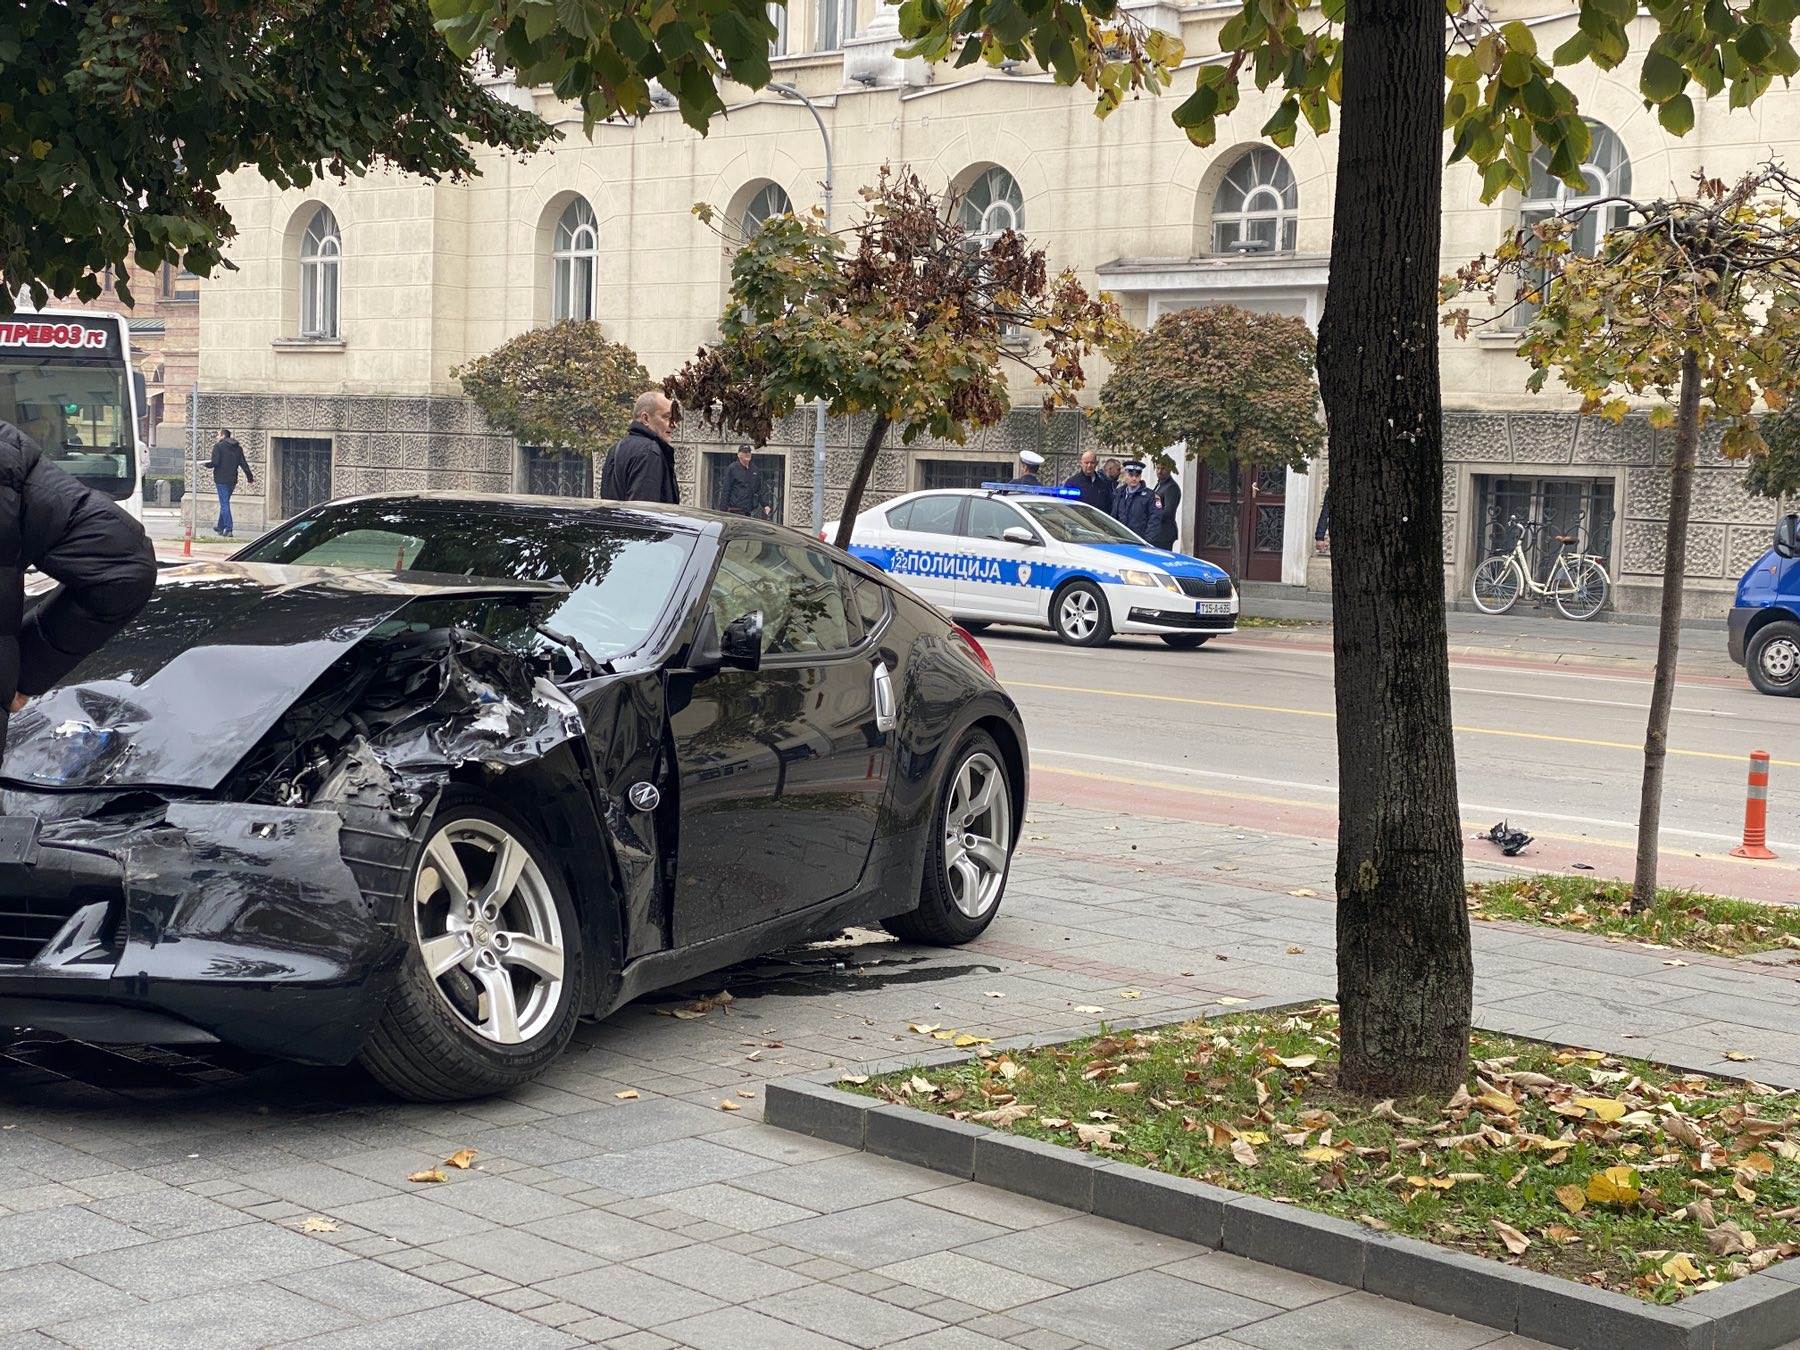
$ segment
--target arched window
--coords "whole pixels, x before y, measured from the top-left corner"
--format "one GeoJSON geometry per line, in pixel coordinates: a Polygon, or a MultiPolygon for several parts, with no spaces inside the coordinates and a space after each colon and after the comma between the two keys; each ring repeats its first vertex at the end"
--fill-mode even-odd
{"type": "Polygon", "coordinates": [[[985,244],[1008,230],[1023,231],[1022,194],[1016,181],[1005,169],[995,167],[987,170],[974,180],[962,197],[958,209],[958,220],[965,231],[979,244],[985,244]]]}
{"type": "MultiPolygon", "coordinates": [[[[1530,188],[1521,203],[1521,224],[1526,227],[1553,216],[1573,211],[1578,212],[1576,227],[1569,240],[1573,252],[1591,257],[1603,234],[1625,222],[1625,207],[1619,203],[1606,210],[1587,210],[1607,197],[1629,195],[1631,188],[1630,162],[1618,135],[1605,125],[1588,119],[1590,146],[1578,172],[1584,184],[1577,189],[1552,174],[1550,167],[1551,151],[1542,147],[1533,155],[1530,188]]],[[[1527,321],[1537,306],[1528,302],[1521,305],[1520,322],[1527,321]]],[[[1540,277],[1533,289],[1539,288],[1548,278],[1540,277]]]]}
{"type": "Polygon", "coordinates": [[[564,208],[555,228],[552,252],[552,320],[558,322],[569,319],[587,321],[594,319],[598,245],[598,232],[595,214],[584,198],[576,197],[564,208]]]}
{"type": "Polygon", "coordinates": [[[313,214],[302,237],[300,252],[300,335],[312,339],[335,339],[340,336],[339,315],[339,292],[342,245],[338,224],[329,208],[320,206],[313,214]]]}
{"type": "Polygon", "coordinates": [[[1292,252],[1296,248],[1298,201],[1297,186],[1291,167],[1279,152],[1266,146],[1250,149],[1234,163],[1221,182],[1213,202],[1212,247],[1217,253],[1292,252]]]}
{"type": "Polygon", "coordinates": [[[791,200],[781,185],[767,181],[751,198],[745,207],[739,222],[741,240],[746,242],[755,237],[770,218],[793,211],[791,200]]]}

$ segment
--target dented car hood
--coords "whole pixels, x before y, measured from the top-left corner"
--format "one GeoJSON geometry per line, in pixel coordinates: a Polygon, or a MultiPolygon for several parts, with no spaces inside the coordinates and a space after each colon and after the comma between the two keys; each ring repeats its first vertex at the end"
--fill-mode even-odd
{"type": "Polygon", "coordinates": [[[552,595],[563,592],[556,584],[232,562],[203,562],[164,570],[148,605],[132,623],[10,722],[0,776],[16,784],[47,788],[160,787],[211,791],[333,662],[410,603],[426,598],[552,595]]]}

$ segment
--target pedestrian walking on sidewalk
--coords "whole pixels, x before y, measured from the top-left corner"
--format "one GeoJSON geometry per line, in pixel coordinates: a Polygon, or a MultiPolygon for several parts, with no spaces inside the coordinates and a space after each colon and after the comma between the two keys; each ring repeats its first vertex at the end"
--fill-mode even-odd
{"type": "Polygon", "coordinates": [[[231,498],[236,489],[240,472],[254,486],[255,480],[242,447],[232,435],[230,429],[221,427],[217,433],[211,456],[206,465],[213,473],[219,504],[216,532],[225,539],[233,536],[234,523],[231,508],[231,498]]]}
{"type": "Polygon", "coordinates": [[[679,493],[674,464],[674,450],[670,441],[676,416],[671,400],[658,389],[642,393],[634,404],[633,419],[623,440],[608,454],[602,470],[601,497],[618,501],[642,501],[679,504],[679,493]]]}
{"type": "Polygon", "coordinates": [[[1161,549],[1174,550],[1178,537],[1179,506],[1181,499],[1181,490],[1167,463],[1159,462],[1156,467],[1157,481],[1152,493],[1157,511],[1157,522],[1154,532],[1146,536],[1151,544],[1161,549]]]}
{"type": "Polygon", "coordinates": [[[1143,463],[1133,460],[1123,464],[1124,486],[1115,498],[1114,515],[1125,527],[1148,541],[1152,539],[1161,527],[1154,494],[1143,482],[1143,463]]]}
{"type": "Polygon", "coordinates": [[[42,457],[39,447],[11,424],[0,420],[0,559],[0,655],[0,750],[4,747],[6,717],[21,710],[29,697],[45,692],[135,616],[148,600],[156,577],[155,556],[141,526],[108,500],[42,457]],[[28,617],[24,616],[24,572],[33,566],[62,585],[28,617]]]}
{"type": "Polygon", "coordinates": [[[1100,470],[1095,452],[1088,450],[1081,453],[1079,471],[1068,478],[1063,486],[1079,489],[1081,501],[1110,514],[1114,492],[1114,481],[1100,470]]]}
{"type": "Polygon", "coordinates": [[[728,513],[765,518],[769,517],[770,511],[763,498],[763,485],[761,477],[753,467],[753,447],[744,442],[738,446],[735,460],[726,466],[721,476],[716,496],[715,508],[728,513]]]}

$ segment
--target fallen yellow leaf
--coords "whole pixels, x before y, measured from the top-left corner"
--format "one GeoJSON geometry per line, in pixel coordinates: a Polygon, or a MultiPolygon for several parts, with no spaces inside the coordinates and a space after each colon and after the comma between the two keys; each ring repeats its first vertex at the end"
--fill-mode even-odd
{"type": "Polygon", "coordinates": [[[1224,1006],[1237,1006],[1242,1005],[1248,1001],[1244,999],[1230,996],[1220,996],[1214,1000],[1216,1004],[1224,1006]]]}
{"type": "Polygon", "coordinates": [[[915,1033],[928,1035],[938,1030],[937,1024],[911,1023],[908,1029],[915,1033]]]}
{"type": "Polygon", "coordinates": [[[1117,996],[1122,999],[1129,1000],[1135,1000],[1143,998],[1142,991],[1135,989],[1125,989],[1118,991],[1117,996]]]}
{"type": "Polygon", "coordinates": [[[616,1099],[623,1100],[635,1100],[639,1098],[639,1092],[634,1089],[627,1089],[615,1093],[616,1099]]]}
{"type": "Polygon", "coordinates": [[[840,1077],[839,1082],[852,1085],[861,1085],[865,1084],[870,1080],[867,1074],[845,1074],[840,1077]]]}
{"type": "Polygon", "coordinates": [[[1725,1060],[1732,1062],[1750,1062],[1754,1060],[1755,1056],[1736,1050],[1727,1050],[1724,1054],[1725,1060]]]}
{"type": "Polygon", "coordinates": [[[461,1170],[468,1170],[477,1156],[477,1150],[470,1148],[463,1148],[444,1159],[442,1165],[461,1170]]]}
{"type": "Polygon", "coordinates": [[[1311,1054],[1304,1054],[1290,1057],[1275,1056],[1273,1061],[1282,1067],[1296,1070],[1308,1068],[1317,1063],[1319,1056],[1311,1054]]]}
{"type": "Polygon", "coordinates": [[[301,1223],[299,1231],[309,1234],[320,1234],[337,1232],[340,1228],[339,1222],[325,1217],[314,1215],[308,1217],[301,1223]]]}
{"type": "Polygon", "coordinates": [[[1476,1102],[1485,1109],[1504,1116],[1516,1115],[1520,1109],[1519,1105],[1513,1098],[1497,1092],[1485,1092],[1476,1097],[1476,1102]]]}
{"type": "Polygon", "coordinates": [[[954,1036],[952,1043],[956,1048],[967,1048],[979,1045],[992,1044],[992,1038],[978,1036],[967,1033],[959,1033],[954,1036]]]}
{"type": "Polygon", "coordinates": [[[448,1178],[442,1170],[435,1168],[417,1171],[411,1174],[407,1178],[409,1182],[418,1183],[442,1183],[447,1182],[448,1178]]]}
{"type": "Polygon", "coordinates": [[[1767,1153],[1760,1151],[1755,1151],[1744,1156],[1737,1165],[1740,1172],[1746,1172],[1757,1175],[1772,1175],[1775,1166],[1773,1158],[1767,1153]]]}
{"type": "Polygon", "coordinates": [[[1559,1203],[1571,1214],[1579,1214],[1586,1205],[1586,1195],[1580,1187],[1571,1184],[1556,1187],[1554,1193],[1559,1203]]]}
{"type": "Polygon", "coordinates": [[[1590,1175],[1586,1185],[1587,1199],[1595,1203],[1622,1206],[1634,1204],[1639,1198],[1641,1193],[1637,1174],[1632,1167],[1620,1165],[1590,1175]]]}
{"type": "Polygon", "coordinates": [[[735,1112],[741,1109],[738,1103],[729,1099],[718,1102],[718,1109],[728,1112],[735,1112]]]}
{"type": "Polygon", "coordinates": [[[1255,1167],[1259,1165],[1259,1158],[1251,1144],[1243,1137],[1233,1139],[1231,1146],[1232,1157],[1240,1164],[1249,1167],[1255,1167]]]}
{"type": "Polygon", "coordinates": [[[1704,1278],[1704,1274],[1696,1265],[1690,1256],[1684,1253],[1678,1253],[1663,1262],[1660,1268],[1663,1274],[1678,1283],[1691,1283],[1699,1281],[1704,1278]]]}
{"type": "Polygon", "coordinates": [[[1303,1150],[1299,1155],[1302,1159],[1308,1162],[1322,1164],[1335,1163],[1341,1155],[1335,1149],[1328,1147],[1314,1146],[1303,1150]]]}
{"type": "Polygon", "coordinates": [[[1601,1121],[1609,1123],[1621,1119],[1627,1112],[1628,1108],[1624,1103],[1615,1099],[1592,1097],[1578,1097],[1573,1099],[1574,1104],[1585,1108],[1601,1121]]]}
{"type": "Polygon", "coordinates": [[[1405,1178],[1407,1184],[1421,1190],[1427,1189],[1446,1190],[1453,1188],[1456,1183],[1451,1177],[1437,1177],[1409,1176],[1405,1178]]]}
{"type": "Polygon", "coordinates": [[[1013,1102],[988,1111],[976,1113],[970,1118],[976,1121],[1006,1127],[1036,1111],[1035,1105],[1013,1102]]]}

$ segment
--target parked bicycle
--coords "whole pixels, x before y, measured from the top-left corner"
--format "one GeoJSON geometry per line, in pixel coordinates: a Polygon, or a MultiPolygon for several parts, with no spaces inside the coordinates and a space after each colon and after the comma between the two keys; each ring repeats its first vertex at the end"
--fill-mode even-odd
{"type": "Polygon", "coordinates": [[[1513,516],[1509,522],[1513,532],[1512,550],[1487,557],[1475,570],[1471,591],[1475,606],[1485,614],[1498,615],[1509,611],[1527,591],[1541,601],[1548,599],[1566,619],[1590,620],[1606,605],[1611,585],[1610,576],[1597,558],[1574,550],[1578,535],[1554,535],[1558,551],[1541,583],[1534,578],[1525,541],[1540,527],[1513,516]]]}

